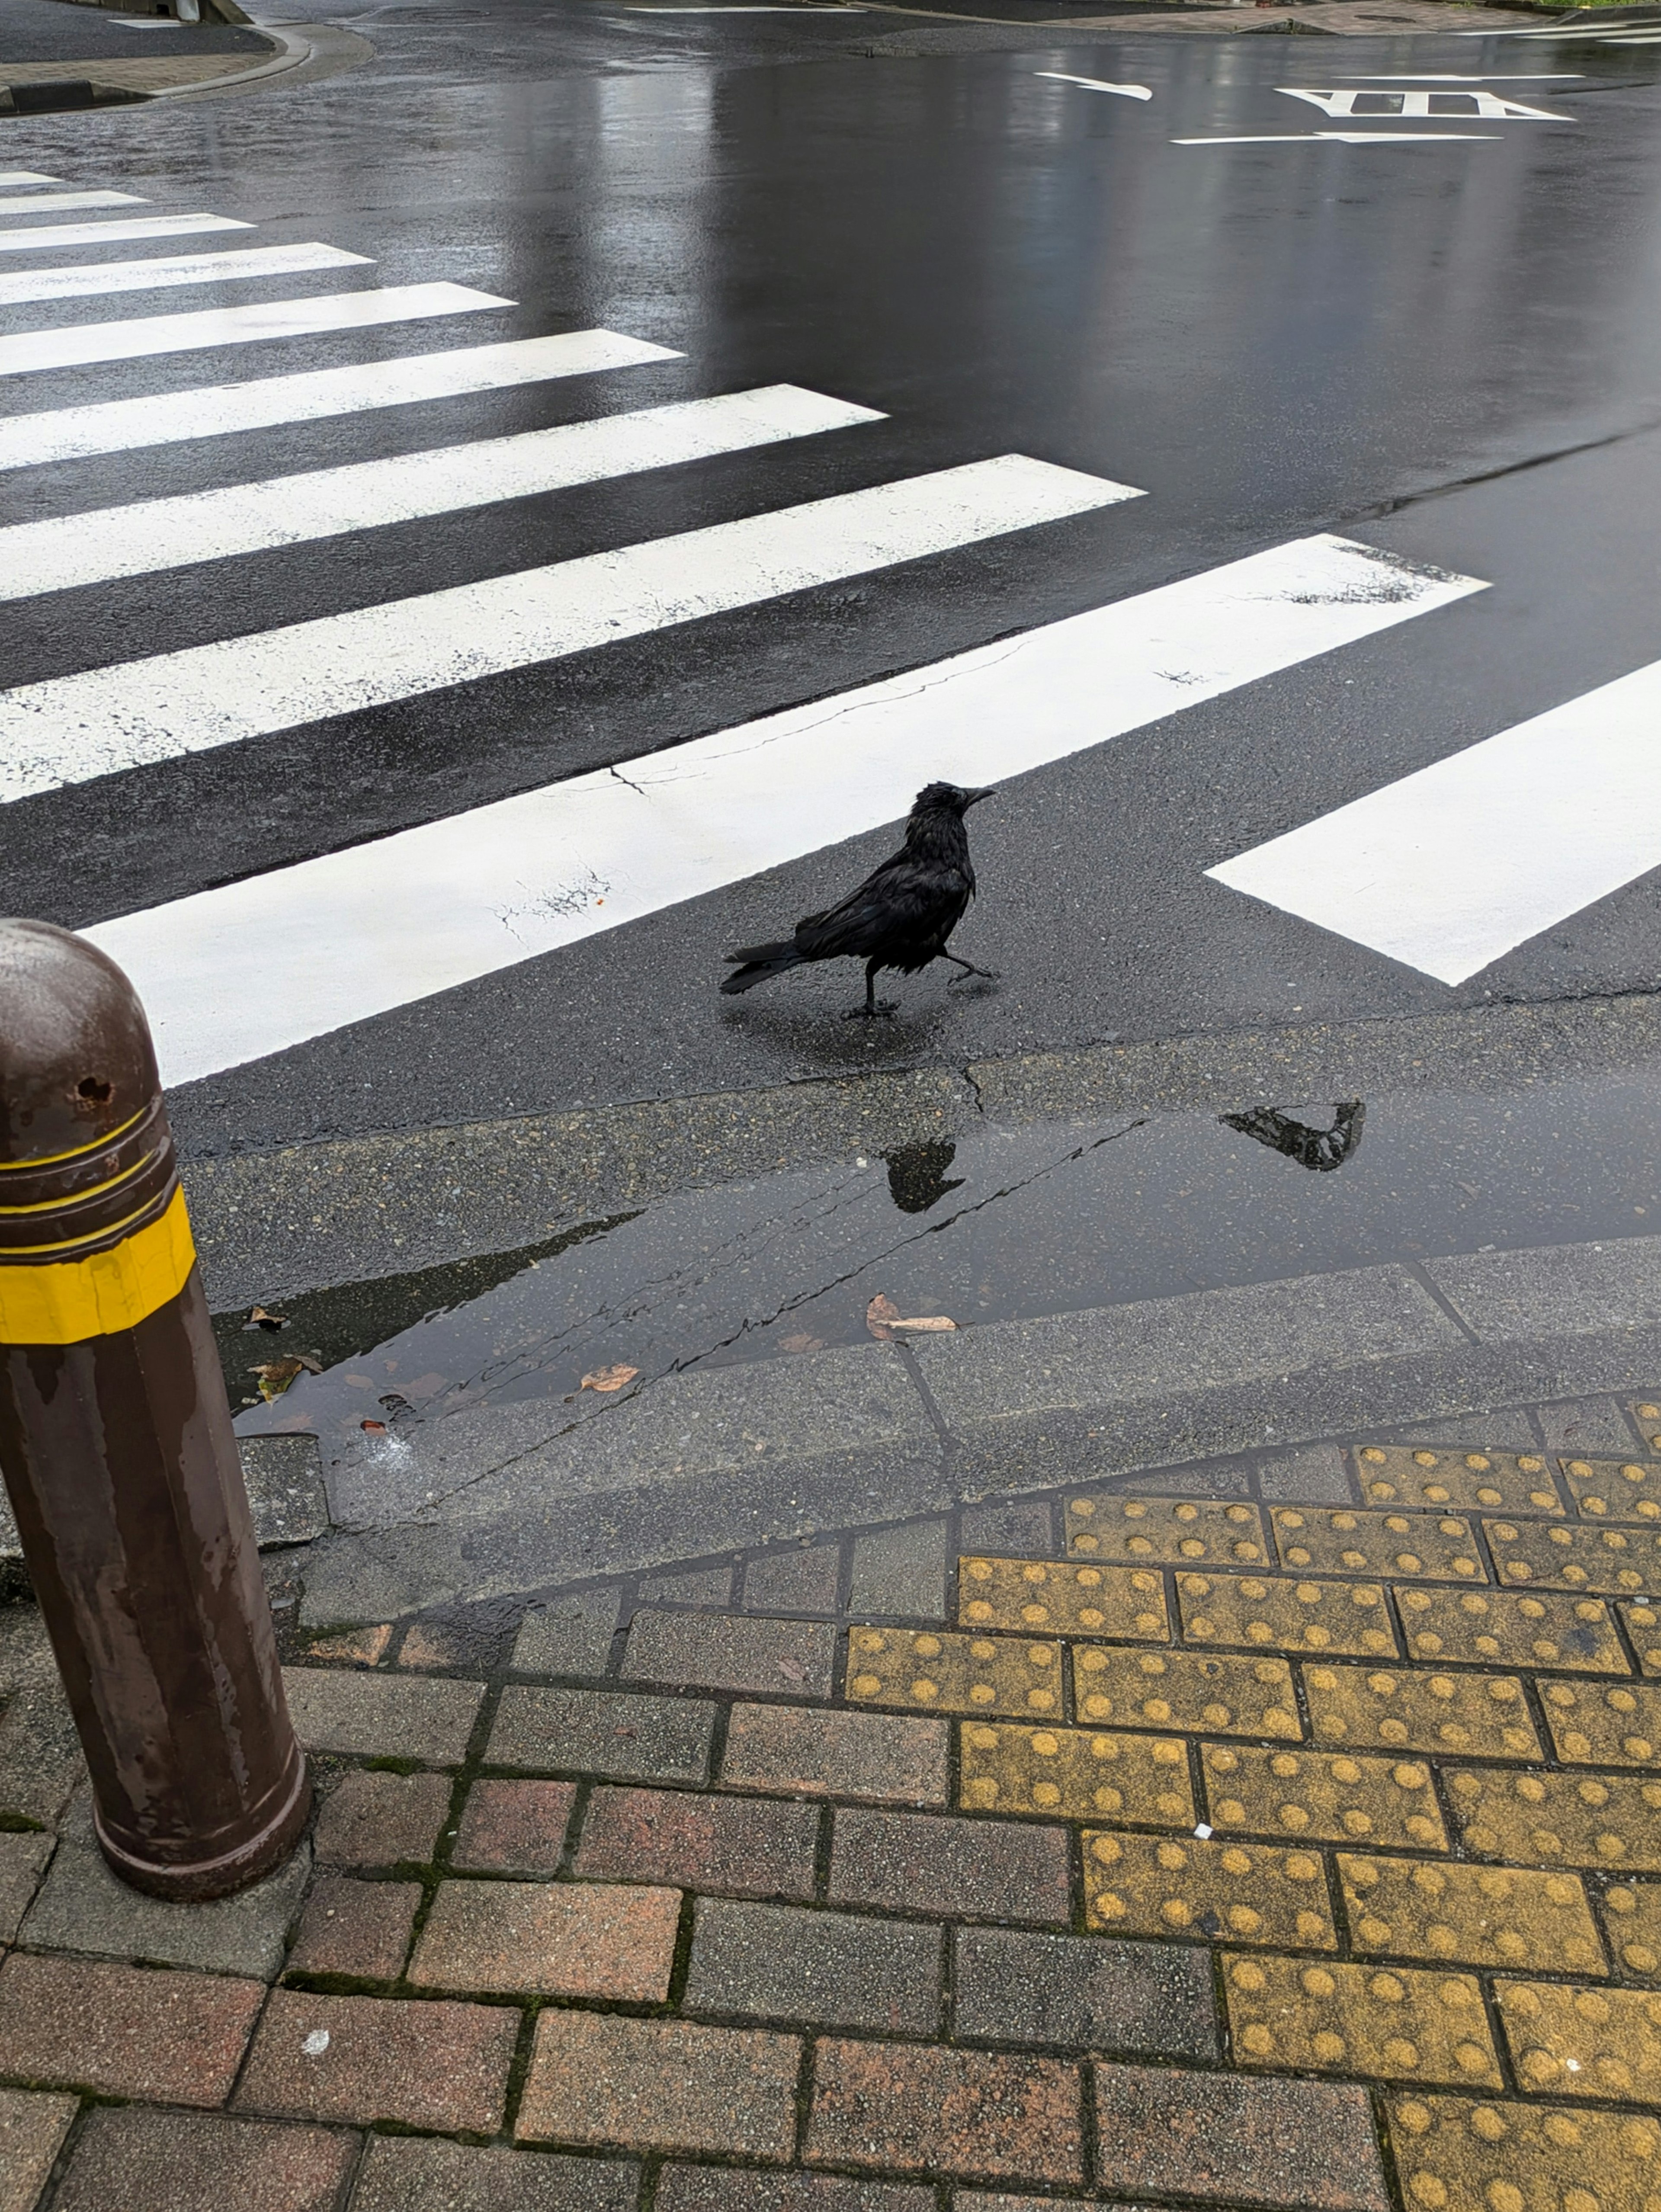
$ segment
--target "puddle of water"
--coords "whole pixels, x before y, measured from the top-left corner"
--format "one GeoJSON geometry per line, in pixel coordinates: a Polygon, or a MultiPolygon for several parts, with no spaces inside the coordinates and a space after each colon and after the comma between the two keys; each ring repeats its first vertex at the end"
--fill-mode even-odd
{"type": "Polygon", "coordinates": [[[905,1316],[948,1315],[960,1325],[1099,1306],[1385,1261],[1661,1232],[1661,1182],[1654,1140],[1657,1069],[1537,1085],[1498,1096],[1425,1091],[1234,1115],[1174,1115],[975,1135],[678,1196],[502,1255],[301,1297],[282,1307],[288,1325],[272,1333],[222,1316],[216,1324],[234,1407],[253,1396],[253,1365],[304,1353],[324,1370],[301,1373],[272,1404],[243,1404],[240,1433],[306,1428],[341,1441],[368,1419],[398,1425],[479,1405],[576,1393],[585,1373],[623,1363],[642,1376],[867,1340],[866,1306],[880,1291],[905,1316]]]}

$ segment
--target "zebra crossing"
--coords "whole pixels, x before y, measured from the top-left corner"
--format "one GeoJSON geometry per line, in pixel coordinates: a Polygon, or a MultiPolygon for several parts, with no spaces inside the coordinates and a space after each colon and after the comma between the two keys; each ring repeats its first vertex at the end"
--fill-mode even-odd
{"type": "MultiPolygon", "coordinates": [[[[1344,537],[1299,538],[917,669],[635,758],[94,924],[86,932],[131,973],[151,1012],[166,1080],[176,1085],[262,1058],[744,880],[891,822],[931,775],[988,784],[1047,766],[1482,593],[1487,580],[1423,567],[1344,537]],[[248,945],[281,942],[282,970],[248,989],[248,945]]],[[[1007,452],[591,552],[16,684],[0,695],[0,807],[401,702],[1145,499],[1144,487],[1007,452]]],[[[0,172],[0,211],[40,222],[0,231],[0,252],[54,244],[137,253],[0,275],[0,307],[279,278],[285,296],[0,330],[0,470],[9,471],[351,417],[682,359],[674,349],[605,329],[476,341],[462,319],[515,302],[447,280],[376,286],[373,258],[319,242],[146,255],[150,241],[258,226],[205,212],[58,222],[65,208],[131,208],[137,196],[0,172]],[[254,369],[168,392],[55,394],[25,380],[251,344],[254,369]],[[284,370],[283,346],[383,327],[399,332],[392,358],[284,370]],[[292,281],[319,271],[356,288],[306,293],[292,281]]],[[[1652,669],[1556,709],[1208,871],[1215,883],[1452,984],[1661,860],[1648,716],[1661,691],[1652,669]],[[1539,794],[1567,752],[1575,756],[1582,803],[1567,830],[1539,794]],[[1461,836],[1488,855],[1475,872],[1447,866],[1461,836]]],[[[788,383],[606,412],[584,421],[146,497],[0,526],[0,599],[15,602],[362,533],[365,564],[387,526],[812,440],[849,452],[885,417],[874,408],[788,383]]]]}

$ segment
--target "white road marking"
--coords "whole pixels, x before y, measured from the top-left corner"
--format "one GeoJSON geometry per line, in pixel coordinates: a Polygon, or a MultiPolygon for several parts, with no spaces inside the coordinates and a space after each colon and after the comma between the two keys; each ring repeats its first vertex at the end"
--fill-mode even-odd
{"type": "Polygon", "coordinates": [[[1045,70],[1032,73],[1037,76],[1068,83],[1085,88],[1104,93],[1118,94],[1145,101],[1151,100],[1153,95],[1151,88],[1139,85],[1117,83],[1057,72],[1045,70]]]}
{"type": "Polygon", "coordinates": [[[391,360],[41,411],[0,422],[0,469],[73,459],[478,392],[549,380],[684,358],[671,349],[599,329],[396,358],[391,360]]]}
{"type": "Polygon", "coordinates": [[[450,283],[435,283],[133,319],[0,336],[0,375],[24,374],[54,368],[320,333],[513,306],[517,303],[450,283]]]}
{"type": "Polygon", "coordinates": [[[278,732],[308,722],[515,670],[1141,496],[1123,484],[1017,455],[1007,456],[513,574],[18,688],[0,696],[0,802],[278,732]]]}
{"type": "Polygon", "coordinates": [[[1372,119],[1385,120],[1393,116],[1424,119],[1434,115],[1442,119],[1522,119],[1573,122],[1576,118],[1537,108],[1482,89],[1444,90],[1372,90],[1363,85],[1336,88],[1276,88],[1282,94],[1309,103],[1332,118],[1358,118],[1357,101],[1363,98],[1399,101],[1400,106],[1392,109],[1371,111],[1372,119]],[[1433,109],[1431,102],[1469,101],[1469,107],[1433,109]]]}
{"type": "Polygon", "coordinates": [[[1037,769],[1463,598],[1483,584],[1409,566],[1371,549],[1324,535],[1305,539],[879,683],[435,823],[100,925],[85,933],[126,969],[146,1002],[167,1083],[177,1084],[259,1057],[569,945],[895,821],[923,781],[941,775],[978,785],[1037,769]]]}
{"type": "Polygon", "coordinates": [[[99,207],[148,204],[143,196],[106,190],[33,194],[26,198],[0,199],[0,215],[69,212],[72,210],[99,207]]]}
{"type": "Polygon", "coordinates": [[[246,230],[256,227],[247,222],[203,213],[125,219],[113,218],[94,222],[55,224],[0,231],[0,252],[51,249],[64,250],[77,246],[234,230],[246,230]]]}
{"type": "Polygon", "coordinates": [[[0,190],[25,186],[54,185],[63,181],[53,177],[23,170],[0,171],[0,190]]]}
{"type": "Polygon", "coordinates": [[[1494,736],[1207,872],[1229,886],[1452,985],[1464,981],[1517,946],[1661,864],[1661,663],[1655,663],[1494,736]]]}
{"type": "Polygon", "coordinates": [[[1456,73],[1376,73],[1353,80],[1356,84],[1405,83],[1428,85],[1451,84],[1460,85],[1499,82],[1585,82],[1584,72],[1536,72],[1480,76],[1456,73]]]}
{"type": "Polygon", "coordinates": [[[1320,131],[1291,134],[1272,134],[1240,137],[1173,139],[1172,144],[1198,146],[1262,143],[1306,143],[1334,142],[1354,145],[1411,145],[1486,141],[1499,143],[1500,134],[1485,133],[1376,131],[1363,132],[1320,131]]]}
{"type": "Polygon", "coordinates": [[[93,264],[0,276],[0,307],[26,303],[235,281],[262,280],[337,268],[373,265],[369,258],[324,244],[309,243],[252,248],[246,251],[93,264]]]}
{"type": "Polygon", "coordinates": [[[0,599],[15,599],[519,498],[885,419],[876,411],[786,385],[634,411],[530,432],[0,527],[0,599]]]}

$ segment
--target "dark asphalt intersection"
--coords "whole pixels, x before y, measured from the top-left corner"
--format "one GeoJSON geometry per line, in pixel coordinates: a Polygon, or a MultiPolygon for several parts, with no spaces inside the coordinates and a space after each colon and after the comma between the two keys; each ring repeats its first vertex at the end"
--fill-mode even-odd
{"type": "Polygon", "coordinates": [[[1647,669],[1656,659],[1661,340],[1651,303],[1661,235],[1655,47],[1538,38],[1039,37],[1025,51],[875,58],[827,50],[852,17],[789,22],[789,67],[755,54],[755,19],[677,15],[649,69],[630,10],[511,11],[522,58],[480,76],[459,9],[380,8],[351,20],[378,47],[363,70],[291,92],[11,126],[0,194],[0,776],[8,907],[107,933],[179,1042],[174,1118],[196,1152],[1052,1047],[1652,987],[1661,940],[1647,669]],[[867,710],[890,717],[897,764],[975,743],[1001,787],[971,823],[983,892],[959,944],[998,983],[906,979],[892,1024],[843,1024],[858,971],[805,970],[737,1003],[716,997],[722,953],[833,897],[893,842],[858,739],[867,710]],[[1291,644],[1214,581],[1216,572],[1335,536],[1409,563],[1282,592],[1291,644]],[[642,343],[629,362],[462,363],[461,356],[591,331],[642,343]],[[1045,675],[1069,617],[1137,602],[1078,662],[1065,717],[1045,675]],[[275,253],[229,283],[194,267],[135,289],[129,264],[275,253]],[[1009,671],[937,663],[1025,639],[1009,671]],[[131,228],[200,215],[248,228],[131,228]],[[867,688],[928,670],[902,702],[867,688]],[[1254,889],[1208,876],[1251,856],[1254,889]],[[916,705],[938,680],[961,717],[916,705]]]}

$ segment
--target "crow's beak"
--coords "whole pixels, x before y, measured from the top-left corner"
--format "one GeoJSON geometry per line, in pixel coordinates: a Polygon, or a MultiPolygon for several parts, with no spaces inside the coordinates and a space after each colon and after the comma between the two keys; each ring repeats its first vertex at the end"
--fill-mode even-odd
{"type": "Polygon", "coordinates": [[[964,811],[995,794],[995,787],[988,787],[970,790],[966,796],[964,805],[964,811]]]}

